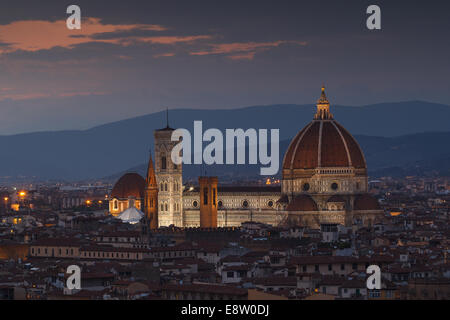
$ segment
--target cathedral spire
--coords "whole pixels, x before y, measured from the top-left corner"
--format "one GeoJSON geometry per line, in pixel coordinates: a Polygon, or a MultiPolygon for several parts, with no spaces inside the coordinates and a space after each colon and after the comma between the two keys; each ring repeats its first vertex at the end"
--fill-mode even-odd
{"type": "Polygon", "coordinates": [[[146,187],[149,188],[157,188],[157,186],[155,172],[152,159],[151,152],[150,153],[148,165],[146,179],[146,187]]]}
{"type": "Polygon", "coordinates": [[[319,120],[329,119],[333,119],[333,115],[330,112],[330,104],[326,96],[325,91],[325,87],[323,84],[321,91],[321,95],[317,102],[317,111],[314,117],[314,119],[319,120]]]}
{"type": "Polygon", "coordinates": [[[146,218],[149,224],[150,229],[157,229],[159,225],[158,214],[158,185],[157,185],[155,172],[151,155],[151,151],[149,159],[146,179],[146,183],[144,205],[144,209],[146,218]]]}

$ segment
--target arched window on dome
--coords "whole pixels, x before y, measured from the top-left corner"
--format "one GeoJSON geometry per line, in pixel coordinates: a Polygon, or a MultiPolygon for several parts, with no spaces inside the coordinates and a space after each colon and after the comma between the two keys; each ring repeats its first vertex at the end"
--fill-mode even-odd
{"type": "Polygon", "coordinates": [[[115,199],[114,198],[113,205],[114,210],[118,210],[118,201],[119,200],[115,199]]]}

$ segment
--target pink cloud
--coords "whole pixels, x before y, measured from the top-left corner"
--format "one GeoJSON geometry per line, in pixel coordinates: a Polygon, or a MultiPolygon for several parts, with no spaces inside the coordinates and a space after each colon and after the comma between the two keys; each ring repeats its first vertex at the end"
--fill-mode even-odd
{"type": "Polygon", "coordinates": [[[201,35],[197,36],[171,36],[149,37],[145,37],[137,38],[137,40],[141,42],[145,42],[161,44],[173,44],[183,42],[192,42],[200,40],[210,39],[213,37],[206,35],[201,35]]]}
{"type": "Polygon", "coordinates": [[[283,44],[294,44],[303,46],[307,45],[307,42],[301,41],[276,41],[272,42],[258,42],[236,43],[212,44],[210,50],[199,51],[189,53],[192,55],[198,55],[227,54],[233,54],[228,58],[235,60],[240,60],[244,59],[251,60],[257,52],[268,50],[272,48],[278,47],[283,44]]]}
{"type": "MultiPolygon", "coordinates": [[[[51,93],[29,92],[8,92],[14,89],[6,90],[1,89],[0,96],[0,101],[8,99],[15,100],[28,100],[44,98],[55,97],[65,98],[70,97],[83,96],[106,95],[108,94],[108,92],[98,91],[87,91],[55,93],[51,93]]],[[[8,87],[3,89],[9,89],[8,87]]]]}
{"type": "Polygon", "coordinates": [[[234,60],[252,60],[254,57],[256,53],[257,52],[251,52],[247,53],[239,54],[228,56],[229,59],[234,60]]]}
{"type": "Polygon", "coordinates": [[[62,97],[66,97],[83,96],[102,95],[104,95],[109,94],[106,92],[65,92],[67,93],[62,93],[57,96],[62,97]]]}
{"type": "Polygon", "coordinates": [[[175,53],[171,52],[167,53],[165,53],[153,55],[154,58],[167,57],[171,57],[175,56],[175,53]]]}
{"type": "Polygon", "coordinates": [[[66,20],[60,20],[52,22],[39,20],[27,21],[16,21],[9,24],[0,26],[0,42],[9,44],[0,49],[0,53],[22,50],[31,52],[49,49],[56,47],[72,48],[77,45],[85,43],[95,42],[100,43],[110,43],[122,45],[128,45],[136,42],[165,44],[169,45],[181,42],[191,42],[203,39],[208,39],[211,37],[206,35],[192,36],[128,36],[118,37],[111,39],[103,39],[95,38],[95,36],[104,33],[117,33],[134,30],[161,31],[168,30],[164,27],[159,25],[139,24],[119,24],[115,25],[111,24],[103,24],[99,18],[87,18],[82,21],[82,30],[69,30],[66,26],[66,20]]]}
{"type": "Polygon", "coordinates": [[[9,99],[14,100],[27,100],[36,99],[45,98],[50,96],[50,94],[38,93],[18,93],[14,94],[13,93],[9,94],[0,94],[0,101],[3,100],[9,99]]]}

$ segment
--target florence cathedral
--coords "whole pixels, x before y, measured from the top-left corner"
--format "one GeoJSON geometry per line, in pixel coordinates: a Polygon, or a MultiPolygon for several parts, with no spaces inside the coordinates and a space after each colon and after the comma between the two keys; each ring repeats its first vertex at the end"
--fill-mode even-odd
{"type": "Polygon", "coordinates": [[[319,228],[321,224],[332,224],[369,226],[384,216],[377,200],[368,193],[368,182],[366,161],[359,145],[350,133],[335,120],[330,110],[330,105],[323,86],[321,95],[317,103],[317,110],[312,121],[293,138],[284,156],[282,167],[282,175],[281,186],[222,186],[216,177],[199,177],[199,187],[183,187],[182,165],[175,165],[171,160],[171,151],[177,142],[170,141],[173,129],[168,126],[154,132],[155,164],[150,156],[146,179],[136,173],[127,173],[116,182],[110,195],[109,212],[114,216],[118,216],[132,207],[141,212],[152,229],[165,226],[213,228],[218,227],[239,227],[243,222],[254,221],[276,226],[293,225],[319,228]]]}

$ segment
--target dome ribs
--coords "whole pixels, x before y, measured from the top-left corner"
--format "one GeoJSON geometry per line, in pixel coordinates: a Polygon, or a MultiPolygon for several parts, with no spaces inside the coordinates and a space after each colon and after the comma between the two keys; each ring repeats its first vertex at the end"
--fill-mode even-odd
{"type": "Polygon", "coordinates": [[[297,144],[293,155],[293,159],[291,168],[298,168],[313,169],[318,166],[318,142],[319,138],[320,122],[313,122],[312,124],[304,134],[297,144]]]}
{"type": "Polygon", "coordinates": [[[333,125],[336,129],[340,136],[345,147],[345,148],[347,155],[348,162],[348,166],[352,166],[352,160],[347,143],[341,131],[337,126],[334,120],[332,123],[333,125]]]}
{"type": "Polygon", "coordinates": [[[353,136],[341,125],[335,121],[335,124],[339,129],[345,140],[348,147],[348,151],[350,155],[352,160],[352,164],[355,168],[362,169],[366,168],[366,162],[362,151],[359,145],[353,136]]]}
{"type": "Polygon", "coordinates": [[[347,151],[346,146],[342,137],[336,127],[329,120],[323,123],[322,135],[321,148],[321,167],[349,167],[349,159],[347,151]]]}
{"type": "Polygon", "coordinates": [[[320,121],[319,137],[318,144],[318,167],[321,167],[321,163],[322,163],[321,159],[322,149],[322,145],[323,127],[323,121],[320,121]]]}
{"type": "Polygon", "coordinates": [[[283,169],[291,169],[292,167],[293,155],[297,148],[297,146],[299,142],[303,136],[304,132],[313,124],[311,122],[310,124],[306,126],[300,131],[297,134],[291,142],[284,157],[283,164],[283,169]]]}

